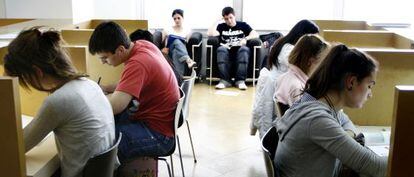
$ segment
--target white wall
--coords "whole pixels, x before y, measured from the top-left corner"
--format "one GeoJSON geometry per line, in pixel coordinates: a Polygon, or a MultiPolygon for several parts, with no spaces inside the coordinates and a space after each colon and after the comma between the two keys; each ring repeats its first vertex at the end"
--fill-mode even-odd
{"type": "Polygon", "coordinates": [[[222,9],[226,6],[233,6],[233,0],[145,0],[145,7],[144,18],[148,20],[149,24],[149,28],[164,28],[169,27],[173,25],[173,20],[171,16],[173,10],[178,8],[184,10],[184,25],[186,25],[193,29],[199,29],[201,28],[206,29],[215,23],[218,19],[222,18],[221,13],[222,9]]]}
{"type": "Polygon", "coordinates": [[[101,19],[139,19],[140,13],[138,7],[142,2],[144,0],[93,0],[94,2],[94,18],[101,19]]]}
{"type": "Polygon", "coordinates": [[[72,0],[72,11],[73,17],[72,15],[73,21],[73,23],[76,24],[80,22],[86,21],[91,19],[94,18],[94,1],[92,0],[72,0]]]}
{"type": "Polygon", "coordinates": [[[0,0],[0,18],[6,18],[5,0],[0,0]]]}
{"type": "Polygon", "coordinates": [[[60,19],[64,18],[69,19],[67,18],[72,18],[72,5],[72,1],[68,0],[5,0],[6,13],[6,17],[9,18],[60,18],[60,19]]]}

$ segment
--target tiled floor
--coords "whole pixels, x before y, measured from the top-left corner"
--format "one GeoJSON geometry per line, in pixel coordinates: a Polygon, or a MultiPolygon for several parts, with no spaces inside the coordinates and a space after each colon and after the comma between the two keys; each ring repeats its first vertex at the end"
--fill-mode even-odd
{"type": "MultiPolygon", "coordinates": [[[[191,131],[193,138],[195,151],[198,163],[194,163],[187,129],[184,124],[178,131],[180,138],[186,177],[261,177],[266,176],[265,166],[258,136],[249,136],[249,125],[251,117],[251,111],[254,92],[254,88],[250,87],[247,91],[240,91],[234,88],[229,88],[220,94],[214,88],[202,83],[195,85],[190,104],[190,113],[189,120],[191,131]]],[[[176,153],[173,155],[174,163],[174,172],[175,176],[182,176],[177,149],[176,153]]],[[[166,168],[165,163],[159,162],[159,177],[167,177],[168,173],[166,168]]]]}

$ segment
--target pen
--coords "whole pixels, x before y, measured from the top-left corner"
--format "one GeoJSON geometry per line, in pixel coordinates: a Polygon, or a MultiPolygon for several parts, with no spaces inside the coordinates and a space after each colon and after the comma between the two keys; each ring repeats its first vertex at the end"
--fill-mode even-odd
{"type": "Polygon", "coordinates": [[[99,77],[97,83],[99,86],[101,79],[101,77],[99,77]]]}

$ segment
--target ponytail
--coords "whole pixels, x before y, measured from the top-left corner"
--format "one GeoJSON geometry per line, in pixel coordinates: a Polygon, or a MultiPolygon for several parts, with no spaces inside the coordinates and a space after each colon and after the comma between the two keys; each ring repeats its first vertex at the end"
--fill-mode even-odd
{"type": "Polygon", "coordinates": [[[378,68],[378,63],[375,59],[368,55],[356,49],[349,49],[346,45],[340,44],[331,49],[331,50],[316,70],[310,77],[305,85],[304,91],[308,93],[314,97],[318,99],[326,95],[329,90],[341,91],[345,90],[345,80],[347,76],[356,76],[358,81],[362,81],[363,78],[367,77],[378,68]]]}

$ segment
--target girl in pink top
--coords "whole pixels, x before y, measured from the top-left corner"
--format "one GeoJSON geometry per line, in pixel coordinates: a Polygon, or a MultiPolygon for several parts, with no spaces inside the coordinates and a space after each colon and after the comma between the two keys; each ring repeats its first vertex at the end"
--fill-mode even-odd
{"type": "Polygon", "coordinates": [[[275,90],[275,97],[278,102],[287,105],[291,106],[294,102],[300,98],[301,93],[308,78],[311,74],[316,68],[320,62],[321,55],[328,45],[322,38],[317,35],[312,34],[308,34],[301,37],[297,43],[289,56],[289,67],[287,72],[283,74],[277,79],[276,83],[278,83],[275,90]]]}

